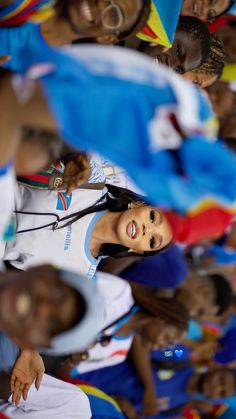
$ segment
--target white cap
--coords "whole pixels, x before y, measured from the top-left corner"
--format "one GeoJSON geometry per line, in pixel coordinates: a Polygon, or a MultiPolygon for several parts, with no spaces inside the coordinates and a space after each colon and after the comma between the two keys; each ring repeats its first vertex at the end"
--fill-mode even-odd
{"type": "Polygon", "coordinates": [[[51,355],[64,355],[85,350],[96,338],[102,328],[102,324],[104,313],[104,307],[102,298],[98,291],[96,283],[95,283],[80,275],[66,270],[60,270],[60,277],[62,281],[66,283],[78,292],[84,301],[85,305],[85,312],[82,318],[74,327],[52,338],[51,344],[51,348],[41,348],[39,352],[51,355]]]}

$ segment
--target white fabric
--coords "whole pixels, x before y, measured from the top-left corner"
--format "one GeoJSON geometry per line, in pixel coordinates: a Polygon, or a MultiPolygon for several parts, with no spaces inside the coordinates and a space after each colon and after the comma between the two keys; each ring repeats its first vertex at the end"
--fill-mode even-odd
{"type": "MultiPolygon", "coordinates": [[[[134,301],[130,286],[127,282],[113,275],[101,272],[97,272],[97,283],[99,291],[103,299],[105,309],[104,310],[104,316],[102,330],[128,312],[133,305],[134,301]]],[[[133,336],[126,337],[113,337],[107,346],[102,346],[99,342],[87,352],[90,354],[88,360],[81,362],[77,367],[78,372],[82,373],[105,367],[114,365],[123,362],[127,356],[133,340],[133,336]]],[[[112,335],[115,327],[107,328],[104,334],[112,335]]]]}
{"type": "Polygon", "coordinates": [[[36,419],[90,419],[92,415],[91,414],[90,406],[88,398],[83,391],[74,385],[62,381],[47,375],[45,373],[39,390],[38,392],[32,384],[26,402],[22,398],[19,405],[20,406],[16,407],[10,403],[11,398],[9,399],[9,403],[3,403],[0,407],[0,411],[7,415],[10,418],[19,419],[23,418],[36,419]]]}
{"type": "MultiPolygon", "coordinates": [[[[61,229],[53,231],[51,227],[36,231],[16,234],[16,242],[7,244],[4,256],[4,260],[10,260],[13,266],[25,270],[30,266],[34,266],[43,263],[51,263],[57,265],[59,268],[68,269],[93,278],[99,260],[94,258],[91,254],[89,245],[92,231],[96,222],[102,213],[94,214],[94,213],[85,216],[71,225],[61,229]]],[[[53,213],[63,217],[79,211],[92,205],[103,196],[105,190],[96,190],[78,189],[73,192],[69,207],[65,211],[56,209],[58,201],[58,191],[40,190],[17,184],[16,187],[16,209],[22,211],[46,213],[53,213]]],[[[50,215],[43,216],[35,215],[16,214],[16,227],[17,231],[36,227],[52,222],[56,221],[56,218],[50,215]]]]}
{"type": "Polygon", "coordinates": [[[145,193],[139,188],[122,167],[116,165],[112,162],[108,160],[104,157],[96,153],[92,153],[91,157],[94,162],[103,169],[103,172],[106,179],[106,183],[112,184],[112,185],[128,189],[136,193],[141,195],[145,195],[145,193]]]}
{"type": "Polygon", "coordinates": [[[11,221],[12,213],[14,206],[14,190],[16,181],[15,178],[15,174],[12,166],[9,166],[7,172],[4,174],[0,175],[0,180],[1,202],[1,206],[0,229],[0,259],[2,259],[4,253],[5,243],[4,238],[4,234],[7,228],[11,221]]]}

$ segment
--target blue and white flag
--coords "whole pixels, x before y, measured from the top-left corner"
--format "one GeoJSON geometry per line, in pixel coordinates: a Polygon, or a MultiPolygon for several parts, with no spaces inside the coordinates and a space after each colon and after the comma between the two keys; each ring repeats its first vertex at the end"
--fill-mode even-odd
{"type": "Polygon", "coordinates": [[[67,48],[60,50],[40,49],[32,51],[23,50],[25,71],[28,78],[36,78],[40,80],[50,109],[56,121],[60,135],[74,147],[84,150],[95,150],[126,169],[137,184],[150,198],[155,203],[166,208],[170,208],[186,213],[205,199],[210,198],[226,207],[234,203],[236,192],[236,168],[234,156],[219,142],[210,141],[206,136],[205,128],[212,116],[212,112],[207,100],[201,91],[166,67],[154,66],[151,59],[138,52],[116,47],[87,45],[67,48]]]}

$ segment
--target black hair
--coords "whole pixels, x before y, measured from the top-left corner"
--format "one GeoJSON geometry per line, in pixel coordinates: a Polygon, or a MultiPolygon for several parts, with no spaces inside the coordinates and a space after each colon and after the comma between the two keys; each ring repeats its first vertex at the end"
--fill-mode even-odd
{"type": "Polygon", "coordinates": [[[140,310],[153,316],[159,318],[164,322],[169,325],[174,326],[182,331],[187,331],[190,317],[188,311],[185,306],[174,298],[160,298],[155,296],[150,292],[146,294],[139,288],[132,288],[132,293],[136,302],[140,305],[140,310]]]}
{"type": "Polygon", "coordinates": [[[223,275],[216,273],[218,274],[210,274],[206,277],[211,281],[215,291],[215,303],[219,308],[218,313],[216,314],[220,315],[224,313],[230,306],[233,300],[233,291],[230,282],[223,275]]]}
{"type": "Polygon", "coordinates": [[[134,24],[128,31],[120,33],[119,38],[118,36],[120,42],[121,41],[129,37],[134,36],[143,29],[146,25],[150,16],[151,10],[151,0],[142,0],[143,5],[142,6],[140,13],[135,23],[134,24]]]}
{"type": "Polygon", "coordinates": [[[235,154],[236,152],[236,138],[230,138],[226,137],[228,138],[223,138],[223,140],[227,147],[231,149],[235,154]]]}
{"type": "Polygon", "coordinates": [[[57,133],[47,130],[39,128],[24,126],[21,130],[21,141],[25,142],[31,144],[29,145],[37,144],[46,150],[48,154],[48,159],[49,163],[54,162],[59,159],[64,145],[57,133]]]}
{"type": "MultiPolygon", "coordinates": [[[[51,226],[53,230],[61,229],[71,225],[86,215],[103,211],[108,210],[111,212],[123,212],[130,208],[130,204],[141,201],[145,205],[151,205],[145,200],[147,199],[125,188],[118,187],[110,184],[106,184],[107,189],[107,193],[100,198],[96,203],[85,209],[63,217],[61,218],[55,213],[47,213],[19,211],[16,210],[15,213],[38,215],[49,215],[55,217],[55,221],[50,223],[29,229],[17,231],[17,234],[43,229],[51,226]]],[[[130,252],[128,248],[122,245],[106,243],[101,246],[100,251],[100,256],[109,256],[117,258],[122,257],[140,257],[140,253],[130,252]]],[[[160,249],[149,251],[145,251],[141,256],[143,257],[152,256],[167,249],[172,243],[169,244],[160,249]]]]}
{"type": "Polygon", "coordinates": [[[225,52],[223,42],[217,37],[213,35],[211,35],[211,45],[210,49],[209,54],[206,61],[199,67],[193,70],[191,70],[195,73],[201,73],[214,76],[214,75],[217,76],[217,80],[222,76],[223,70],[225,62],[225,52]]]}
{"type": "Polygon", "coordinates": [[[206,60],[210,51],[211,39],[210,33],[207,27],[200,19],[190,16],[181,16],[178,23],[177,30],[184,32],[193,40],[199,40],[201,43],[201,49],[202,57],[201,64],[206,60]]]}

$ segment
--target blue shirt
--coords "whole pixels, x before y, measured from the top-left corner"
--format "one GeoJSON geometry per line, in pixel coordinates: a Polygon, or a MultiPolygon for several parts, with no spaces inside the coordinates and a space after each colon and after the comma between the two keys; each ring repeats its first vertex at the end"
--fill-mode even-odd
{"type": "Polygon", "coordinates": [[[0,371],[9,372],[10,372],[19,354],[19,350],[17,346],[2,332],[0,332],[0,371]]]}
{"type": "Polygon", "coordinates": [[[12,59],[3,65],[7,69],[17,72],[22,70],[24,60],[23,56],[18,55],[18,51],[23,47],[29,47],[35,50],[39,45],[43,48],[49,49],[47,44],[44,40],[41,34],[40,29],[40,25],[30,23],[26,23],[20,26],[9,28],[0,28],[0,56],[5,55],[10,55],[12,59]]]}
{"type": "Polygon", "coordinates": [[[175,288],[186,278],[188,271],[186,260],[181,250],[175,245],[173,245],[163,252],[138,261],[123,271],[120,275],[123,279],[131,280],[140,284],[147,285],[151,287],[164,288],[175,288]]]}
{"type": "MultiPolygon", "coordinates": [[[[112,395],[119,395],[129,399],[136,409],[138,411],[142,410],[143,387],[132,365],[128,360],[118,365],[93,371],[89,373],[81,374],[78,378],[89,382],[96,386],[105,392],[112,395]]],[[[189,367],[178,371],[171,372],[171,376],[169,378],[162,376],[157,369],[153,368],[153,376],[156,388],[156,391],[159,397],[169,397],[169,409],[180,406],[188,402],[190,398],[189,394],[187,392],[187,383],[189,378],[193,372],[193,368],[189,367]]],[[[158,419],[162,416],[152,416],[152,418],[158,419]]]]}
{"type": "Polygon", "coordinates": [[[214,359],[217,363],[222,364],[226,364],[229,362],[236,360],[236,343],[235,345],[236,339],[236,326],[235,328],[228,331],[219,341],[222,347],[222,349],[217,352],[214,357],[214,359]]]}

